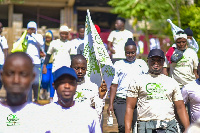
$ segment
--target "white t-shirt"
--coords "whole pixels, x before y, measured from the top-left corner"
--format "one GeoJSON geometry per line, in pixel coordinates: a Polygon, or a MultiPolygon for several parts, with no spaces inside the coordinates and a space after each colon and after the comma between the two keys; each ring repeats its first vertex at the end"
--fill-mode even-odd
{"type": "Polygon", "coordinates": [[[181,88],[185,85],[189,83],[190,81],[194,81],[196,78],[193,72],[194,69],[197,69],[198,63],[198,58],[196,53],[193,49],[189,48],[187,48],[183,54],[183,56],[181,60],[176,63],[168,63],[167,59],[165,59],[166,61],[167,67],[170,68],[170,76],[176,80],[179,84],[180,88],[181,88]]]}
{"type": "Polygon", "coordinates": [[[71,42],[70,40],[71,44],[71,53],[69,54],[73,55],[77,55],[77,50],[80,44],[84,44],[84,39],[76,38],[75,40],[74,38],[71,42]]]}
{"type": "Polygon", "coordinates": [[[8,46],[7,41],[5,37],[0,35],[0,65],[3,65],[4,63],[5,58],[4,55],[3,49],[8,49],[8,46]]]}
{"type": "Polygon", "coordinates": [[[70,67],[71,63],[70,53],[71,51],[71,45],[70,41],[64,41],[66,42],[59,40],[61,39],[56,39],[58,40],[53,40],[50,44],[50,45],[48,49],[47,54],[53,54],[53,65],[52,72],[54,72],[61,67],[64,66],[70,67]]]}
{"type": "Polygon", "coordinates": [[[43,38],[41,34],[35,34],[29,35],[29,33],[26,37],[27,41],[28,40],[27,44],[28,42],[28,45],[26,53],[31,57],[33,64],[41,64],[40,55],[40,49],[44,43],[43,38]]]}
{"type": "Polygon", "coordinates": [[[11,107],[5,106],[0,103],[0,133],[41,133],[39,132],[43,133],[46,131],[44,130],[43,129],[43,125],[42,113],[45,113],[41,110],[42,108],[42,107],[38,105],[32,103],[28,104],[26,103],[22,105],[18,106],[15,106],[11,107]]]}
{"type": "Polygon", "coordinates": [[[190,103],[191,120],[193,122],[198,121],[196,120],[200,119],[200,82],[198,78],[196,81],[193,81],[189,83],[182,88],[182,94],[185,104],[188,103],[190,103]]]}
{"type": "Polygon", "coordinates": [[[123,98],[126,98],[126,95],[128,87],[128,83],[130,83],[130,80],[134,78],[137,78],[137,76],[148,72],[148,67],[145,61],[141,59],[137,59],[133,62],[129,62],[125,60],[121,60],[116,62],[114,65],[115,70],[115,74],[114,78],[112,82],[114,84],[118,84],[117,93],[116,91],[116,96],[123,98]]]}
{"type": "Polygon", "coordinates": [[[85,103],[90,106],[95,105],[95,111],[96,109],[98,116],[99,114],[99,119],[100,117],[100,116],[103,110],[103,108],[105,104],[105,99],[103,99],[99,98],[99,90],[98,86],[94,83],[91,82],[89,78],[85,77],[86,78],[82,81],[80,82],[76,82],[78,83],[75,96],[74,95],[74,100],[77,102],[81,102],[85,103]]]}
{"type": "Polygon", "coordinates": [[[44,106],[45,114],[47,118],[45,124],[46,122],[46,124],[45,128],[52,133],[102,133],[98,119],[96,111],[87,105],[83,103],[75,103],[72,107],[66,108],[65,108],[61,106],[56,102],[44,106]]]}
{"type": "Polygon", "coordinates": [[[119,58],[123,59],[127,58],[125,56],[125,52],[124,48],[126,41],[127,43],[128,38],[133,38],[133,34],[129,31],[125,29],[126,30],[121,31],[117,30],[112,31],[109,36],[107,40],[108,40],[108,41],[113,43],[113,49],[115,50],[115,54],[112,55],[112,58],[119,58]]]}
{"type": "Polygon", "coordinates": [[[165,120],[165,121],[169,120],[169,121],[175,118],[174,111],[174,106],[173,101],[183,100],[181,92],[177,82],[173,79],[163,74],[159,75],[148,74],[144,74],[139,77],[131,82],[127,93],[127,97],[134,97],[138,99],[137,104],[138,113],[138,117],[137,119],[142,121],[157,120],[165,120]]]}

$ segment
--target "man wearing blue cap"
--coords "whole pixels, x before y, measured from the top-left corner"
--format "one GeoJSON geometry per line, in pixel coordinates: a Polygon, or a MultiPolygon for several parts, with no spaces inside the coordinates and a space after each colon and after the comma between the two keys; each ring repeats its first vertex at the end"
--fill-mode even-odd
{"type": "Polygon", "coordinates": [[[131,125],[133,117],[134,108],[137,102],[138,112],[138,117],[137,121],[138,125],[138,133],[177,133],[177,127],[175,119],[174,109],[174,105],[175,105],[177,113],[185,129],[189,128],[189,120],[188,116],[179,87],[178,83],[173,79],[161,73],[163,68],[165,56],[163,51],[159,49],[154,49],[149,52],[148,59],[149,73],[142,75],[136,79],[131,81],[127,95],[127,104],[125,118],[125,127],[126,133],[129,133],[131,129],[131,125]]]}
{"type": "MultiPolygon", "coordinates": [[[[37,102],[38,96],[39,81],[40,81],[39,77],[41,66],[40,54],[40,50],[41,46],[43,46],[44,43],[43,38],[41,34],[37,34],[37,25],[34,21],[30,21],[27,25],[27,34],[26,39],[29,41],[27,42],[28,44],[26,53],[30,56],[34,65],[34,71],[36,74],[36,76],[32,86],[34,94],[34,102],[37,102]]],[[[28,102],[32,102],[32,89],[31,89],[28,96],[28,102]]]]}
{"type": "Polygon", "coordinates": [[[54,74],[54,82],[53,84],[58,96],[58,101],[45,106],[44,107],[48,113],[46,113],[48,116],[48,120],[46,121],[47,125],[46,129],[51,132],[65,132],[76,133],[80,132],[95,133],[100,133],[102,132],[100,126],[100,125],[96,111],[89,106],[89,105],[81,103],[78,103],[74,101],[74,96],[76,91],[77,85],[77,81],[78,79],[76,73],[74,69],[63,66],[55,71],[54,74]]]}

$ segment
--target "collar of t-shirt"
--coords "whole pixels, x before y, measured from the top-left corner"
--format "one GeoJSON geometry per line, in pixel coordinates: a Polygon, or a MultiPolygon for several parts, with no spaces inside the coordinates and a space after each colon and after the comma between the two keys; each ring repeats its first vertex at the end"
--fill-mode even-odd
{"type": "Polygon", "coordinates": [[[85,76],[84,79],[81,81],[76,83],[79,85],[83,84],[84,82],[85,84],[85,76]]]}
{"type": "Polygon", "coordinates": [[[74,105],[73,105],[70,107],[63,107],[57,102],[59,101],[53,103],[56,104],[58,107],[59,105],[61,109],[70,109],[74,107],[76,103],[74,100],[74,105]]]}
{"type": "Polygon", "coordinates": [[[80,39],[82,38],[78,38],[78,40],[84,40],[84,38],[80,39]]]}
{"type": "Polygon", "coordinates": [[[15,112],[19,111],[27,105],[28,103],[27,102],[23,104],[18,106],[8,106],[8,107],[12,112],[17,113],[15,112]]]}
{"type": "Polygon", "coordinates": [[[159,76],[160,75],[162,74],[156,75],[148,72],[147,74],[151,75],[154,79],[155,78],[159,76]]]}
{"type": "Polygon", "coordinates": [[[135,63],[135,60],[131,62],[130,62],[125,59],[123,59],[125,63],[131,64],[135,63]]]}

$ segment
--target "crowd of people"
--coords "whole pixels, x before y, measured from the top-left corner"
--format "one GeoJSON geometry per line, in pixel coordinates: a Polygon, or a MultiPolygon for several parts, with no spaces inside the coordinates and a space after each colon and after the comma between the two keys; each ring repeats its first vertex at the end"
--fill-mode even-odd
{"type": "MultiPolygon", "coordinates": [[[[133,39],[133,34],[129,31],[125,29],[125,18],[117,17],[115,24],[116,30],[112,31],[108,37],[108,43],[107,48],[112,54],[112,60],[115,70],[115,74],[110,88],[107,88],[106,79],[103,80],[100,86],[98,86],[85,76],[87,71],[87,59],[83,56],[84,48],[84,36],[85,26],[78,26],[78,38],[69,41],[68,37],[71,29],[63,24],[59,30],[59,39],[54,40],[54,36],[51,30],[47,31],[44,36],[37,33],[37,25],[34,21],[30,21],[27,25],[27,48],[26,52],[17,52],[8,54],[8,46],[5,37],[0,36],[0,68],[1,73],[0,78],[0,89],[3,85],[6,91],[6,99],[0,102],[0,133],[9,133],[13,132],[22,133],[39,133],[57,133],[68,132],[76,133],[80,132],[87,133],[99,133],[103,132],[103,113],[106,97],[109,97],[109,105],[107,109],[107,114],[114,113],[117,120],[119,133],[127,133],[131,132],[140,133],[174,133],[185,132],[192,133],[198,131],[200,118],[200,71],[197,71],[200,67],[197,53],[190,47],[191,41],[192,30],[188,28],[184,31],[178,31],[174,38],[175,44],[167,51],[166,55],[161,49],[157,48],[150,50],[146,61],[136,58],[137,48],[136,42],[133,39]],[[50,103],[43,106],[38,104],[38,99],[46,97],[49,91],[50,103]],[[42,95],[39,97],[40,87],[42,95]]],[[[0,23],[0,35],[4,26],[0,23]]],[[[96,29],[100,34],[99,27],[95,25],[96,29]]]]}

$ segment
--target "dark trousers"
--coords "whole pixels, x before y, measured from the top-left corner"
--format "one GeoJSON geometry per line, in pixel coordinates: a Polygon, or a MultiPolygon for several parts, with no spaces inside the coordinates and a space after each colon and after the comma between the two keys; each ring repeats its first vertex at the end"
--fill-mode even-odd
{"type": "MultiPolygon", "coordinates": [[[[115,97],[114,102],[114,112],[117,119],[118,125],[118,127],[119,133],[125,133],[125,121],[124,123],[126,108],[126,99],[121,98],[119,97],[115,97]]],[[[135,108],[134,111],[133,115],[132,128],[134,131],[134,126],[137,120],[137,108],[135,108]]]]}

